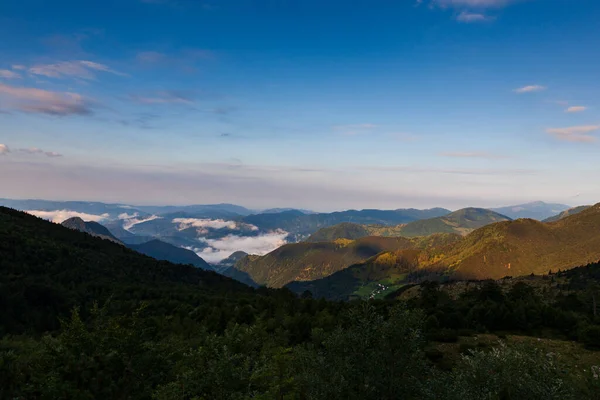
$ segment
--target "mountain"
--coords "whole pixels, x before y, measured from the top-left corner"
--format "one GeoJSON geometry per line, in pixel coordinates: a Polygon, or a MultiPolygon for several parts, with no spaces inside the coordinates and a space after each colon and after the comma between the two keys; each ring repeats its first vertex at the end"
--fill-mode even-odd
{"type": "Polygon", "coordinates": [[[463,240],[462,236],[455,234],[436,234],[424,237],[412,239],[412,248],[380,253],[362,262],[350,266],[326,277],[311,281],[297,281],[288,283],[285,287],[298,294],[308,291],[316,298],[325,298],[331,300],[346,300],[354,298],[373,298],[388,294],[401,287],[411,280],[411,274],[418,273],[421,264],[428,261],[435,261],[456,244],[463,240]]]}
{"type": "Polygon", "coordinates": [[[298,211],[304,214],[310,214],[314,213],[313,211],[300,209],[288,208],[272,208],[270,209],[266,209],[261,211],[261,214],[273,214],[291,211],[298,211]]]}
{"type": "Polygon", "coordinates": [[[190,250],[175,246],[171,244],[156,239],[145,243],[133,245],[129,243],[128,247],[138,252],[159,260],[168,261],[177,264],[191,265],[206,270],[212,270],[211,266],[194,252],[190,250]]]}
{"type": "Polygon", "coordinates": [[[512,219],[527,218],[535,219],[541,221],[557,214],[570,208],[571,207],[563,204],[553,204],[545,203],[541,201],[511,206],[496,208],[492,208],[491,210],[506,216],[512,219]]]}
{"type": "Polygon", "coordinates": [[[396,225],[411,222],[421,219],[437,217],[449,214],[451,211],[441,208],[436,208],[427,210],[408,209],[388,210],[351,210],[339,212],[327,213],[305,214],[297,210],[271,214],[256,214],[243,218],[243,221],[264,230],[282,229],[293,234],[302,235],[309,235],[315,232],[321,228],[335,225],[346,222],[361,224],[388,225],[396,225]]]}
{"type": "Polygon", "coordinates": [[[451,213],[445,216],[412,222],[403,227],[400,231],[401,235],[407,237],[425,236],[437,233],[453,233],[465,235],[481,227],[497,222],[510,220],[510,218],[490,210],[477,208],[466,208],[451,213]]]}
{"type": "Polygon", "coordinates": [[[560,220],[569,216],[577,214],[591,207],[591,206],[587,205],[585,206],[580,206],[568,209],[569,210],[564,211],[559,214],[549,218],[548,218],[542,221],[544,222],[554,222],[560,220]]]}
{"type": "Polygon", "coordinates": [[[248,256],[248,253],[241,251],[236,251],[229,256],[225,259],[221,260],[218,264],[215,264],[211,266],[215,271],[220,272],[224,271],[234,266],[238,262],[245,257],[248,256]]]}
{"type": "Polygon", "coordinates": [[[345,222],[329,227],[322,228],[307,238],[305,242],[323,242],[334,241],[340,239],[348,239],[353,240],[368,236],[371,234],[370,230],[365,226],[360,224],[345,222]]]}
{"type": "Polygon", "coordinates": [[[102,307],[110,298],[110,310],[126,313],[138,309],[142,300],[147,304],[146,310],[160,316],[173,311],[171,304],[190,305],[187,309],[182,308],[177,312],[190,313],[194,310],[193,304],[202,304],[208,301],[225,303],[231,298],[240,298],[254,291],[247,286],[211,271],[157,260],[136,252],[121,245],[70,229],[15,210],[0,207],[0,301],[3,311],[0,315],[0,336],[7,332],[20,333],[27,331],[42,332],[59,328],[58,317],[67,317],[74,306],[90,309],[96,300],[102,307]]]}
{"type": "Polygon", "coordinates": [[[74,217],[63,221],[61,225],[67,228],[80,231],[100,238],[112,241],[117,243],[121,243],[107,228],[100,224],[96,222],[91,221],[87,222],[78,217],[74,217]]]}
{"type": "Polygon", "coordinates": [[[476,279],[499,278],[509,275],[515,276],[546,273],[550,270],[563,269],[598,261],[600,257],[600,203],[579,213],[554,222],[544,223],[531,219],[523,219],[490,225],[471,233],[458,245],[445,255],[444,259],[437,263],[437,267],[447,267],[452,275],[458,278],[476,279]]]}
{"type": "Polygon", "coordinates": [[[178,206],[135,206],[135,208],[150,214],[159,214],[157,215],[169,214],[181,212],[191,214],[198,214],[206,216],[223,217],[245,216],[253,213],[252,211],[244,207],[232,204],[221,204],[198,205],[178,206]]]}
{"type": "MultiPolygon", "coordinates": [[[[498,279],[509,276],[539,275],[597,262],[600,258],[600,203],[578,213],[553,222],[545,223],[531,219],[523,219],[494,223],[478,229],[464,237],[454,241],[435,241],[426,246],[399,252],[390,251],[383,253],[323,278],[309,282],[290,282],[286,287],[299,294],[309,289],[315,296],[333,299],[347,299],[355,296],[364,297],[377,296],[402,286],[427,280],[467,280],[498,279]]],[[[431,236],[419,238],[423,240],[431,240],[431,236]]]]}
{"type": "Polygon", "coordinates": [[[443,239],[436,237],[411,239],[398,237],[366,237],[355,240],[341,239],[331,242],[320,242],[314,243],[304,242],[285,245],[264,256],[248,256],[236,263],[235,268],[240,271],[246,272],[257,284],[272,287],[281,287],[293,281],[309,281],[326,277],[351,265],[362,262],[380,253],[437,246],[446,241],[453,242],[461,238],[457,235],[448,235],[443,239]]]}

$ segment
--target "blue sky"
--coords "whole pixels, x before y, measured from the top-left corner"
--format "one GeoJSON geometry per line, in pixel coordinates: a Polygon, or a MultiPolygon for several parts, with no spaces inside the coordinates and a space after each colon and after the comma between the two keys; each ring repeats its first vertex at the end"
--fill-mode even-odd
{"type": "Polygon", "coordinates": [[[493,206],[541,199],[575,205],[600,201],[599,174],[600,90],[600,3],[592,0],[377,0],[333,1],[237,0],[203,1],[181,0],[58,1],[22,0],[1,2],[0,13],[0,197],[112,201],[145,204],[236,203],[251,207],[293,206],[315,209],[493,206]]]}

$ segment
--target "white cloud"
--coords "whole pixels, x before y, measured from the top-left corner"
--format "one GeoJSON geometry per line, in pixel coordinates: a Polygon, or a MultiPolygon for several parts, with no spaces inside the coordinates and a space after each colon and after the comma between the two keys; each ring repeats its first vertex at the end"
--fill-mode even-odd
{"type": "Polygon", "coordinates": [[[138,212],[130,215],[126,213],[122,213],[117,217],[121,220],[123,220],[123,227],[126,231],[130,231],[131,228],[136,225],[158,219],[161,219],[161,217],[154,215],[144,218],[140,218],[138,212]]]}
{"type": "Polygon", "coordinates": [[[116,71],[103,64],[96,63],[91,61],[81,60],[75,61],[65,61],[52,64],[44,64],[33,66],[27,71],[32,74],[54,78],[64,78],[71,77],[90,80],[94,80],[98,71],[115,74],[121,76],[125,76],[126,74],[116,71]]]}
{"type": "Polygon", "coordinates": [[[525,93],[536,92],[545,90],[546,88],[545,86],[537,85],[529,85],[514,90],[515,92],[520,94],[525,93]]]}
{"type": "Polygon", "coordinates": [[[493,17],[489,17],[483,14],[479,13],[475,13],[471,12],[463,11],[456,17],[457,21],[465,23],[473,23],[484,22],[488,21],[493,20],[493,17]]]}
{"type": "Polygon", "coordinates": [[[11,66],[12,69],[17,70],[26,70],[27,68],[26,66],[18,64],[15,64],[11,66]]]}
{"type": "Polygon", "coordinates": [[[564,110],[568,113],[575,113],[582,112],[587,110],[587,107],[583,106],[572,106],[564,110]]]}
{"type": "Polygon", "coordinates": [[[203,234],[207,233],[207,229],[222,229],[226,228],[231,230],[238,229],[246,228],[255,231],[259,229],[256,226],[249,224],[238,223],[234,221],[229,221],[221,219],[206,219],[184,218],[176,218],[172,222],[179,225],[179,230],[182,230],[190,228],[197,228],[199,233],[203,234]]]}
{"type": "Polygon", "coordinates": [[[7,145],[3,144],[0,144],[0,155],[6,155],[11,152],[7,145]]]}
{"type": "Polygon", "coordinates": [[[0,106],[3,98],[7,101],[7,105],[11,108],[30,113],[38,113],[61,116],[71,115],[75,114],[80,115],[91,114],[88,100],[79,94],[68,92],[56,92],[33,88],[11,86],[0,83],[0,106]]]}
{"type": "Polygon", "coordinates": [[[591,125],[589,126],[578,126],[562,128],[551,128],[546,130],[547,133],[551,135],[560,140],[572,142],[588,143],[595,142],[597,139],[589,134],[600,130],[600,125],[591,125]]]}
{"type": "Polygon", "coordinates": [[[288,233],[282,230],[279,230],[262,235],[251,237],[245,237],[234,235],[229,235],[220,239],[198,239],[210,246],[202,250],[194,249],[195,252],[206,261],[210,263],[217,263],[226,258],[237,251],[243,251],[250,254],[263,255],[268,253],[287,243],[286,238],[288,233]]]}
{"type": "Polygon", "coordinates": [[[9,79],[17,79],[21,78],[21,75],[13,71],[7,70],[0,70],[0,78],[9,79]]]}
{"type": "Polygon", "coordinates": [[[25,212],[43,219],[49,220],[56,223],[60,223],[70,218],[77,217],[81,218],[85,221],[90,221],[99,222],[109,218],[109,214],[96,215],[67,210],[44,211],[38,210],[27,210],[25,212]]]}

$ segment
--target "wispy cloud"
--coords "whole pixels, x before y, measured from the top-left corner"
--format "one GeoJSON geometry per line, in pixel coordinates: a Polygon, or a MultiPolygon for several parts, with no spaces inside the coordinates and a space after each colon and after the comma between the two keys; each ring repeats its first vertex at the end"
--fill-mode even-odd
{"type": "Polygon", "coordinates": [[[500,159],[509,158],[508,156],[496,154],[485,152],[474,152],[443,152],[438,154],[443,157],[460,158],[473,158],[494,159],[500,159]]]}
{"type": "Polygon", "coordinates": [[[28,148],[18,149],[19,152],[28,154],[37,155],[43,155],[49,157],[55,158],[58,157],[62,157],[62,154],[56,152],[50,151],[46,151],[39,148],[33,147],[32,148],[28,148]]]}
{"type": "Polygon", "coordinates": [[[518,88],[513,91],[520,94],[525,93],[538,92],[546,89],[546,87],[541,85],[529,85],[519,88],[518,88]]]}
{"type": "Polygon", "coordinates": [[[68,92],[57,92],[44,90],[35,88],[9,86],[11,85],[0,84],[0,105],[4,104],[3,99],[9,108],[29,113],[36,113],[60,116],[75,115],[86,115],[91,113],[90,101],[79,94],[68,92]]]}
{"type": "Polygon", "coordinates": [[[0,70],[0,78],[7,79],[17,79],[21,78],[21,75],[13,71],[9,70],[0,70]]]}
{"type": "Polygon", "coordinates": [[[190,104],[194,103],[193,97],[191,93],[185,91],[173,90],[166,90],[164,91],[159,91],[149,95],[130,95],[129,98],[131,101],[142,104],[190,104]]]}
{"type": "Polygon", "coordinates": [[[18,64],[15,64],[10,67],[14,70],[26,70],[27,68],[26,66],[18,64]]]}
{"type": "Polygon", "coordinates": [[[600,130],[600,125],[590,125],[588,126],[577,126],[562,128],[551,128],[546,130],[547,133],[555,137],[556,139],[571,142],[588,143],[594,142],[598,139],[590,134],[600,130]]]}
{"type": "Polygon", "coordinates": [[[457,21],[465,23],[478,23],[490,21],[494,20],[494,17],[491,17],[481,13],[478,13],[463,11],[456,17],[457,21]]]}
{"type": "Polygon", "coordinates": [[[582,112],[587,110],[587,107],[583,106],[571,106],[566,109],[565,112],[570,113],[577,113],[582,112]]]}
{"type": "Polygon", "coordinates": [[[79,60],[75,61],[65,61],[52,64],[47,64],[37,65],[29,68],[28,71],[30,74],[60,79],[69,78],[77,78],[89,80],[96,79],[96,72],[102,72],[109,73],[120,76],[126,76],[126,74],[112,69],[106,65],[86,60],[79,60]]]}
{"type": "Polygon", "coordinates": [[[49,157],[62,157],[62,154],[56,152],[50,151],[46,151],[39,148],[34,147],[28,148],[19,148],[13,151],[10,150],[8,146],[4,144],[0,144],[0,155],[7,155],[10,153],[21,153],[33,155],[43,155],[49,157]]]}

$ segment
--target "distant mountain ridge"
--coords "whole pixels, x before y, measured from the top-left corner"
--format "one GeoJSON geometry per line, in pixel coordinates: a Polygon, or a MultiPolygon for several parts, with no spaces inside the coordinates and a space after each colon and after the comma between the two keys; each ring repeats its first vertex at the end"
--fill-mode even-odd
{"type": "Polygon", "coordinates": [[[491,210],[506,216],[512,219],[527,218],[535,219],[541,221],[557,214],[570,208],[570,206],[563,204],[557,204],[547,203],[540,201],[539,201],[517,205],[495,208],[491,208],[491,210]]]}
{"type": "Polygon", "coordinates": [[[511,220],[509,218],[487,209],[469,208],[465,208],[440,217],[419,220],[408,223],[395,226],[367,225],[362,225],[354,223],[343,223],[329,227],[323,228],[311,235],[306,242],[332,241],[343,238],[352,240],[368,236],[392,236],[411,237],[426,236],[438,233],[455,233],[463,236],[483,226],[496,222],[511,220]]]}
{"type": "Polygon", "coordinates": [[[465,208],[440,217],[415,221],[408,224],[399,231],[401,235],[407,237],[426,236],[437,233],[456,233],[464,236],[477,229],[495,222],[509,221],[510,218],[493,211],[487,209],[475,208],[465,208]]]}

